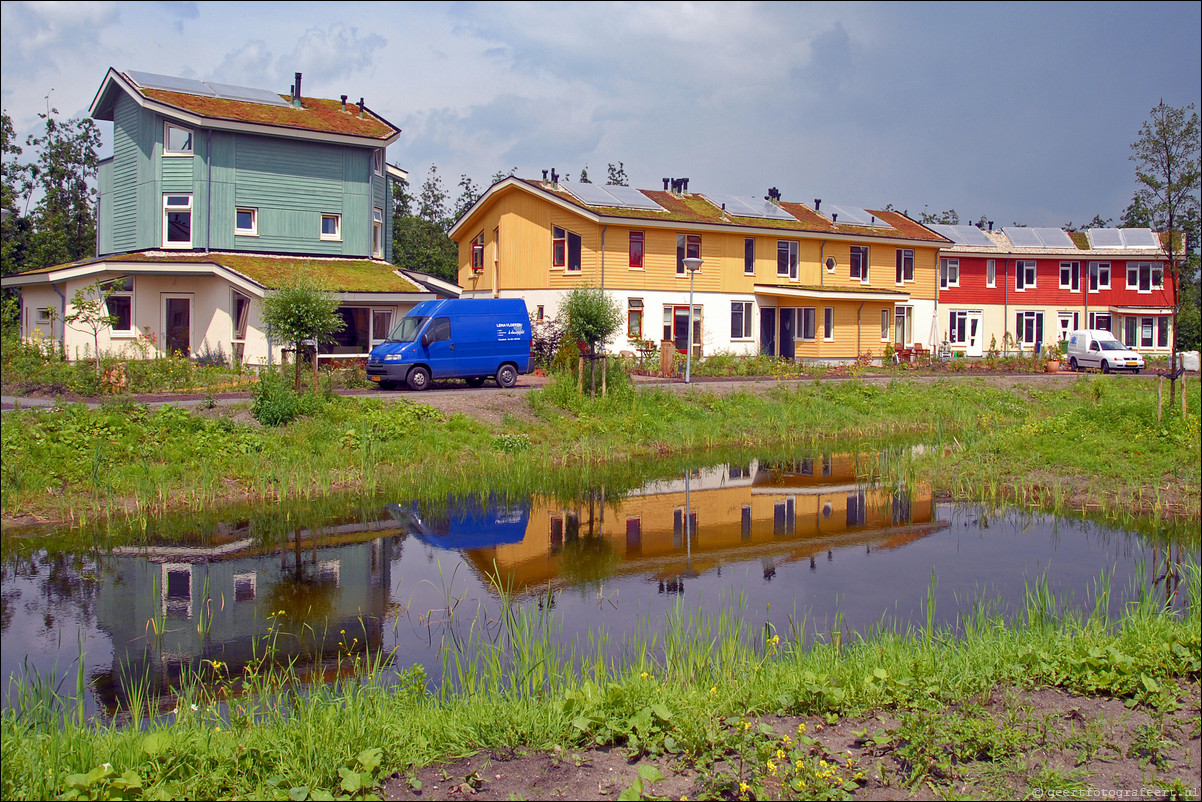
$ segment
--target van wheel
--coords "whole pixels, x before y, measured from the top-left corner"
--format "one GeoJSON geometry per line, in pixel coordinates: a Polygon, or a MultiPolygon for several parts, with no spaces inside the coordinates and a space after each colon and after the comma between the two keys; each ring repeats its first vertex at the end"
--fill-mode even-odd
{"type": "Polygon", "coordinates": [[[1077,361],[1075,357],[1070,358],[1070,370],[1074,372],[1078,372],[1078,365],[1077,361]]]}
{"type": "Polygon", "coordinates": [[[1141,371],[1139,370],[1141,369],[1135,369],[1132,371],[1133,375],[1139,375],[1141,371]]]}
{"type": "Polygon", "coordinates": [[[510,364],[505,364],[500,367],[497,372],[495,378],[499,387],[506,388],[513,387],[516,383],[518,374],[515,367],[510,364]]]}
{"type": "Polygon", "coordinates": [[[376,386],[381,390],[393,390],[397,389],[397,382],[385,380],[381,380],[376,386]]]}
{"type": "Polygon", "coordinates": [[[1108,361],[1103,360],[1100,367],[1103,374],[1110,374],[1110,367],[1108,361]]]}
{"type": "Polygon", "coordinates": [[[423,391],[429,388],[430,382],[430,375],[428,369],[420,366],[415,366],[410,371],[407,378],[407,384],[410,389],[414,391],[423,391]]]}
{"type": "Polygon", "coordinates": [[[485,381],[485,377],[470,377],[465,379],[466,384],[471,387],[476,388],[481,387],[485,381]]]}

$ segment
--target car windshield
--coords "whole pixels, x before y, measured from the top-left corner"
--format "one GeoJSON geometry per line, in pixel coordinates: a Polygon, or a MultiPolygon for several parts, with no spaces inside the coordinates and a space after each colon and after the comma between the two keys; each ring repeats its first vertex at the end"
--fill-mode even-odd
{"type": "Polygon", "coordinates": [[[1126,347],[1116,340],[1104,340],[1100,342],[1101,349],[1105,351],[1123,351],[1128,350],[1126,347]]]}
{"type": "Polygon", "coordinates": [[[393,329],[386,340],[388,342],[412,342],[416,340],[418,334],[429,317],[422,316],[408,316],[403,318],[393,329]]]}

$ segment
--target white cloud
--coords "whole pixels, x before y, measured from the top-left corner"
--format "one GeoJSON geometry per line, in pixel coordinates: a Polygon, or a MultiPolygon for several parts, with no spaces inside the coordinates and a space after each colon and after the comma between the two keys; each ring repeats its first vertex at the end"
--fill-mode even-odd
{"type": "MultiPolygon", "coordinates": [[[[332,87],[334,81],[368,69],[373,65],[377,53],[387,46],[387,39],[376,33],[360,35],[358,29],[338,23],[325,28],[310,28],[303,35],[292,52],[280,58],[277,63],[277,68],[290,74],[297,71],[303,72],[310,82],[303,85],[310,87],[322,86],[332,87]]],[[[333,88],[326,88],[326,93],[335,92],[333,88]]]]}

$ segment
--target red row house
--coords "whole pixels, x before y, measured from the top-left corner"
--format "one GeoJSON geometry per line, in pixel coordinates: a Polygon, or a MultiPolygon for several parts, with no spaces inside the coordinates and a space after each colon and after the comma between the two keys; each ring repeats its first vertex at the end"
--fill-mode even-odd
{"type": "Polygon", "coordinates": [[[955,244],[940,251],[937,322],[940,336],[956,354],[972,357],[987,353],[1048,348],[1076,329],[1106,329],[1125,344],[1146,354],[1169,353],[1175,292],[1161,235],[1148,229],[1092,229],[1082,232],[1067,232],[1058,228],[1016,227],[986,230],[972,226],[930,225],[955,244]]]}

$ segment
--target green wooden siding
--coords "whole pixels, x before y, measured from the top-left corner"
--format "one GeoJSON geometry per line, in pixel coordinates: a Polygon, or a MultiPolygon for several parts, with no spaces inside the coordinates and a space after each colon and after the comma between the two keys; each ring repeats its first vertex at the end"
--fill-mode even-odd
{"type": "Polygon", "coordinates": [[[102,234],[102,253],[122,252],[135,250],[146,246],[139,241],[139,186],[142,182],[143,168],[148,156],[141,149],[142,145],[145,113],[131,98],[123,97],[117,103],[115,113],[112,172],[112,214],[106,225],[109,230],[106,235],[102,234]]]}

